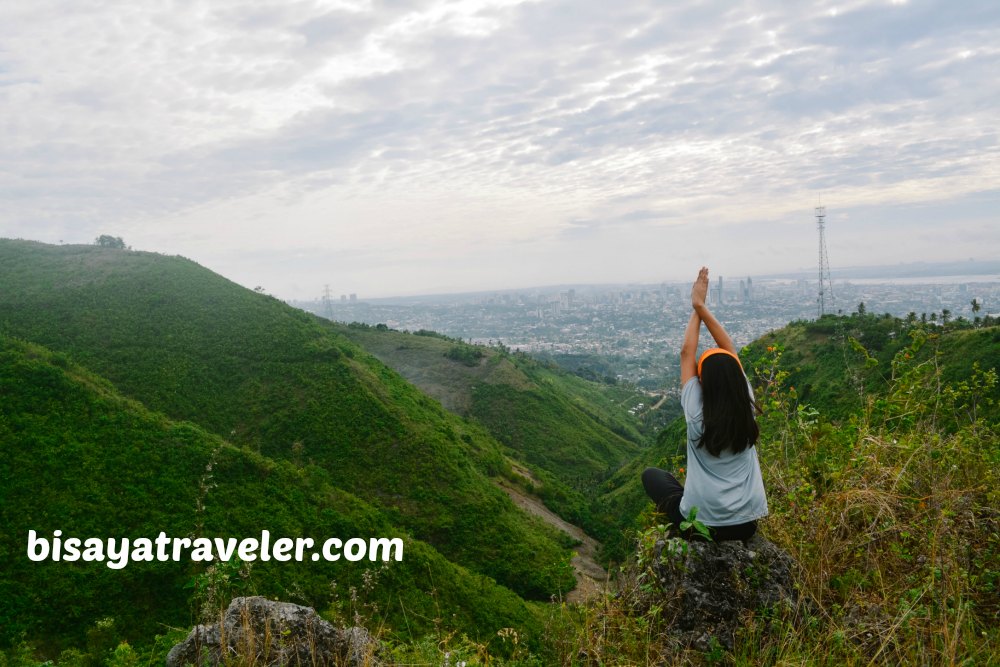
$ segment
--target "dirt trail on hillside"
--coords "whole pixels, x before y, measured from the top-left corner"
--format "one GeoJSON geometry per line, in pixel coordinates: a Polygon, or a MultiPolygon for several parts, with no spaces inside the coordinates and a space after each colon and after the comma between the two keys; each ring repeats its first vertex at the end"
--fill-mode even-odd
{"type": "MultiPolygon", "coordinates": [[[[581,541],[571,562],[576,575],[577,587],[566,595],[567,601],[576,603],[583,602],[603,592],[606,588],[607,572],[595,561],[600,544],[588,535],[579,527],[567,522],[547,508],[538,498],[529,495],[506,480],[501,480],[500,486],[518,506],[560,530],[581,541]]],[[[514,471],[539,485],[539,482],[531,476],[530,472],[518,466],[514,466],[514,471]]]]}

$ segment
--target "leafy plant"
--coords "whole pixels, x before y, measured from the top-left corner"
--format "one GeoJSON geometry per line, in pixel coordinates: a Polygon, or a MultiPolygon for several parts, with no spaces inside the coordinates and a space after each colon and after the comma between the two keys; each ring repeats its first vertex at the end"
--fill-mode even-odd
{"type": "Polygon", "coordinates": [[[692,529],[696,531],[701,536],[708,541],[712,541],[710,530],[707,526],[697,519],[697,507],[693,506],[690,511],[687,518],[680,523],[679,527],[682,532],[686,532],[692,529]]]}

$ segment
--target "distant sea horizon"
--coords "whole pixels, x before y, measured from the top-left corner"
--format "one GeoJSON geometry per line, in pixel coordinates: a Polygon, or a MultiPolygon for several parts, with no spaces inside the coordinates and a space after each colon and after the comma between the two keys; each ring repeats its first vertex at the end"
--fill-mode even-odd
{"type": "Polygon", "coordinates": [[[892,278],[893,277],[861,278],[837,277],[833,279],[835,282],[859,285],[884,284],[915,285],[926,284],[939,285],[990,283],[1000,283],[1000,274],[981,274],[977,275],[915,276],[892,278]]]}

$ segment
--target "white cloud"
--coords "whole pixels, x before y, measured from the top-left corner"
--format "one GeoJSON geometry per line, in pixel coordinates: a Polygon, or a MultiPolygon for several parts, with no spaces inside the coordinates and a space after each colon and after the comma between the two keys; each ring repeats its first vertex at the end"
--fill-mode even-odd
{"type": "MultiPolygon", "coordinates": [[[[893,212],[914,204],[956,210],[949,226],[1000,252],[1000,228],[983,224],[994,215],[1000,158],[995,119],[1000,51],[994,44],[1000,13],[994,2],[826,3],[691,3],[570,1],[368,2],[175,0],[168,3],[8,3],[0,8],[0,234],[87,242],[99,233],[123,234],[136,247],[186,254],[246,283],[263,284],[283,296],[312,296],[323,283],[343,283],[368,294],[586,279],[657,278],[661,256],[682,264],[708,228],[715,242],[710,256],[745,273],[812,263],[811,207],[820,192],[831,210],[868,216],[872,223],[849,226],[850,241],[830,229],[831,250],[840,241],[855,254],[909,224],[911,240],[872,259],[930,259],[944,252],[932,221],[895,220],[893,212]]],[[[954,257],[969,254],[954,240],[954,257]]]]}

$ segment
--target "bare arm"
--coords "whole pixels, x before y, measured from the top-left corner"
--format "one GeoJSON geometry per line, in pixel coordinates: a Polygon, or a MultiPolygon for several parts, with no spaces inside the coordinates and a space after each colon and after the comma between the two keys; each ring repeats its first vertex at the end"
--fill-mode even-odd
{"type": "Polygon", "coordinates": [[[686,330],[680,353],[681,383],[682,388],[690,378],[696,376],[697,366],[696,357],[701,324],[701,320],[696,311],[693,311],[689,319],[686,330]]]}
{"type": "Polygon", "coordinates": [[[716,343],[718,347],[728,351],[735,355],[738,353],[730,337],[721,324],[703,303],[700,307],[696,307],[695,310],[699,317],[705,324],[716,343]]]}
{"type": "Polygon", "coordinates": [[[736,355],[737,351],[731,339],[721,324],[712,314],[705,303],[709,286],[708,271],[707,267],[702,267],[692,289],[692,306],[699,319],[704,322],[718,347],[728,351],[736,355]]]}

